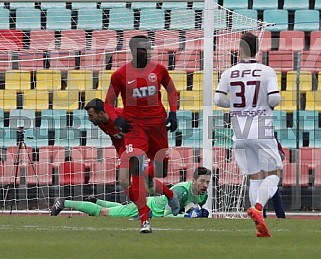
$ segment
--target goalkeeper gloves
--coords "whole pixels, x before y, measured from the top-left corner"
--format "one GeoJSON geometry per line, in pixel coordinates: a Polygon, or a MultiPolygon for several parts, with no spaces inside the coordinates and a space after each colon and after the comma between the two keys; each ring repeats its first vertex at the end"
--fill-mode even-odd
{"type": "Polygon", "coordinates": [[[132,127],[132,125],[131,125],[129,120],[126,120],[120,117],[117,117],[115,121],[114,122],[115,126],[123,132],[126,133],[131,131],[132,127]]]}
{"type": "Polygon", "coordinates": [[[169,125],[166,127],[168,131],[169,129],[171,133],[172,132],[176,130],[177,128],[177,120],[176,113],[174,112],[169,112],[169,113],[168,117],[166,121],[166,125],[169,125]]]}
{"type": "Polygon", "coordinates": [[[197,208],[192,208],[187,211],[184,216],[186,218],[200,218],[205,217],[206,219],[209,215],[209,212],[205,209],[200,207],[200,206],[195,207],[197,208]]]}

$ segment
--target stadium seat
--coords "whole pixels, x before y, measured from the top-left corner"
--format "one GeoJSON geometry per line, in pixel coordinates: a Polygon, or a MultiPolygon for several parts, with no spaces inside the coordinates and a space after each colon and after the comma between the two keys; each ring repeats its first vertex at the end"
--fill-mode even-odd
{"type": "Polygon", "coordinates": [[[272,0],[268,1],[264,0],[253,0],[253,3],[252,8],[256,10],[263,10],[274,9],[278,9],[278,0],[272,0]]]}
{"type": "Polygon", "coordinates": [[[76,61],[75,56],[76,58],[76,52],[74,51],[63,50],[59,51],[51,51],[49,55],[50,61],[50,70],[62,70],[62,71],[75,69],[76,65],[76,61]]]}
{"type": "Polygon", "coordinates": [[[274,70],[283,72],[287,72],[293,70],[294,70],[294,53],[291,51],[284,51],[281,50],[277,51],[270,51],[269,54],[269,61],[268,65],[272,67],[274,70]]]}
{"type": "MultiPolygon", "coordinates": [[[[296,163],[286,163],[283,168],[282,187],[293,187],[297,185],[296,178],[297,180],[296,173],[296,163]]],[[[308,187],[309,183],[309,175],[307,174],[303,174],[302,171],[299,175],[299,181],[298,185],[301,187],[308,187]]],[[[306,172],[306,170],[303,171],[306,172]]]]}
{"type": "Polygon", "coordinates": [[[183,2],[163,2],[162,5],[162,9],[167,10],[173,10],[178,11],[175,9],[186,9],[187,7],[187,2],[181,1],[183,2]]]}
{"type": "Polygon", "coordinates": [[[296,142],[298,138],[299,143],[299,147],[302,147],[303,145],[303,130],[301,130],[300,129],[298,137],[297,134],[296,129],[288,128],[284,128],[286,129],[275,130],[277,139],[278,139],[282,146],[283,146],[287,148],[296,148],[296,142]]]}
{"type": "Polygon", "coordinates": [[[173,147],[169,150],[175,150],[176,154],[178,152],[180,155],[183,168],[187,168],[187,166],[192,164],[194,163],[194,159],[193,148],[185,147],[173,147]]]}
{"type": "Polygon", "coordinates": [[[180,99],[180,104],[179,109],[182,110],[187,110],[198,111],[202,108],[203,102],[203,91],[191,91],[183,90],[185,91],[180,91],[180,96],[179,101],[180,99]]]}
{"type": "Polygon", "coordinates": [[[167,69],[169,66],[169,54],[166,50],[162,49],[152,49],[151,56],[151,60],[160,64],[166,67],[167,69]]]}
{"type": "Polygon", "coordinates": [[[72,2],[72,5],[71,6],[72,10],[85,9],[97,9],[97,3],[95,2],[72,2]]]}
{"type": "Polygon", "coordinates": [[[9,115],[9,124],[10,128],[15,129],[19,128],[20,127],[24,127],[25,129],[32,128],[35,126],[35,110],[33,109],[11,109],[9,115]]]}
{"type": "Polygon", "coordinates": [[[30,31],[30,50],[44,51],[53,50],[55,49],[55,32],[52,30],[47,29],[45,30],[34,30],[30,31]]]}
{"type": "Polygon", "coordinates": [[[105,70],[108,64],[108,60],[107,59],[105,50],[86,50],[81,52],[80,61],[80,69],[85,70],[89,70],[96,71],[105,70]]]}
{"type": "Polygon", "coordinates": [[[26,8],[31,9],[35,8],[35,3],[33,2],[10,2],[9,8],[11,9],[9,10],[15,10],[19,8],[26,8]]]}
{"type": "Polygon", "coordinates": [[[306,103],[305,110],[315,110],[321,112],[321,92],[319,91],[315,91],[313,92],[307,92],[306,95],[306,103]]]}
{"type": "Polygon", "coordinates": [[[48,163],[50,166],[50,172],[52,172],[52,168],[60,166],[58,165],[62,163],[66,160],[65,159],[66,155],[64,147],[60,146],[54,146],[50,145],[52,146],[45,146],[39,147],[39,163],[41,164],[48,163]]]}
{"type": "Polygon", "coordinates": [[[10,29],[9,17],[10,13],[8,9],[2,8],[0,10],[0,29],[10,29]]]}
{"type": "Polygon", "coordinates": [[[203,30],[189,30],[185,32],[185,50],[194,50],[203,51],[204,38],[204,34],[203,30]]]}
{"type": "Polygon", "coordinates": [[[60,91],[54,91],[53,94],[53,109],[60,109],[70,111],[74,110],[79,108],[79,92],[77,91],[70,91],[62,90],[60,91]]]}
{"type": "Polygon", "coordinates": [[[23,32],[20,30],[15,30],[12,29],[8,30],[0,30],[0,50],[15,50],[15,51],[19,50],[23,48],[23,32]]]}
{"type": "Polygon", "coordinates": [[[296,10],[294,16],[294,30],[311,32],[312,31],[317,31],[320,29],[319,24],[319,11],[315,10],[296,10]]]}
{"type": "Polygon", "coordinates": [[[168,95],[166,90],[163,88],[161,88],[161,100],[164,107],[166,111],[170,111],[169,110],[168,95]]]}
{"type": "Polygon", "coordinates": [[[26,183],[29,186],[42,186],[47,187],[52,185],[52,181],[53,177],[52,178],[52,173],[50,170],[49,172],[50,168],[49,164],[45,163],[46,164],[42,164],[35,162],[33,167],[30,165],[27,172],[26,183]]]}
{"type": "Polygon", "coordinates": [[[317,30],[318,31],[312,31],[310,34],[310,51],[321,51],[321,31],[317,30]]]}
{"type": "Polygon", "coordinates": [[[29,30],[40,30],[41,28],[41,13],[40,9],[28,8],[19,8],[17,9],[16,10],[16,29],[24,30],[28,31],[29,30]]]}
{"type": "Polygon", "coordinates": [[[112,70],[101,70],[103,71],[99,71],[98,80],[98,88],[99,90],[103,90],[107,92],[108,89],[110,84],[111,75],[112,75],[114,71],[112,70]]]}
{"type": "Polygon", "coordinates": [[[89,121],[87,113],[87,111],[83,109],[80,110],[78,109],[73,111],[73,126],[74,128],[85,129],[91,128],[93,124],[89,121]]]}
{"type": "Polygon", "coordinates": [[[92,33],[91,49],[94,50],[98,50],[115,51],[117,47],[117,41],[118,43],[117,36],[117,32],[113,30],[94,30],[92,33]]]}
{"type": "Polygon", "coordinates": [[[288,30],[288,11],[286,10],[274,9],[276,10],[264,10],[263,15],[263,19],[265,22],[274,24],[275,25],[271,26],[266,27],[266,30],[274,32],[278,32],[286,30],[288,30]]]}
{"type": "Polygon", "coordinates": [[[15,90],[0,90],[0,108],[4,110],[5,111],[9,111],[12,109],[16,109],[17,107],[17,91],[15,90]]]}
{"type": "Polygon", "coordinates": [[[314,9],[317,10],[321,10],[321,1],[319,0],[315,0],[314,9]]]}
{"type": "Polygon", "coordinates": [[[175,70],[183,70],[187,72],[187,73],[191,73],[195,71],[200,70],[201,66],[201,55],[200,51],[196,50],[187,50],[185,51],[178,51],[174,53],[175,63],[175,70]]]}
{"type": "Polygon", "coordinates": [[[318,129],[310,130],[308,131],[309,137],[309,144],[308,146],[310,147],[321,148],[321,130],[320,128],[316,128],[318,129]]]}
{"type": "Polygon", "coordinates": [[[91,100],[95,98],[102,99],[100,100],[105,100],[106,95],[107,91],[108,90],[103,90],[98,89],[94,90],[89,90],[85,91],[85,103],[87,103],[91,100]]]}
{"type": "Polygon", "coordinates": [[[286,112],[287,111],[281,110],[273,110],[273,121],[274,129],[277,130],[286,128],[287,123],[286,112]]]}
{"type": "Polygon", "coordinates": [[[172,30],[194,30],[195,28],[195,12],[194,10],[186,9],[178,9],[173,12],[171,12],[170,19],[170,24],[169,28],[172,30]]]}
{"type": "Polygon", "coordinates": [[[283,9],[288,10],[294,10],[305,9],[309,9],[309,0],[298,0],[294,1],[290,0],[284,0],[283,9]]]}
{"type": "Polygon", "coordinates": [[[233,139],[232,141],[233,133],[233,129],[231,128],[216,128],[214,132],[214,146],[217,147],[232,148],[233,146],[233,139]]]}
{"type": "Polygon", "coordinates": [[[70,30],[72,21],[71,10],[64,8],[58,8],[54,7],[56,8],[51,8],[47,9],[46,16],[47,20],[46,21],[46,29],[49,30],[70,30]]]}
{"type": "MultiPolygon", "coordinates": [[[[233,33],[223,34],[218,35],[216,39],[217,40],[216,43],[217,48],[215,48],[219,51],[238,51],[239,47],[240,39],[242,35],[241,31],[237,33],[233,33]]],[[[226,56],[226,53],[225,54],[226,56]]]]}
{"type": "Polygon", "coordinates": [[[299,51],[303,51],[305,47],[305,35],[303,31],[281,31],[280,34],[279,50],[299,51]]]}
{"type": "MultiPolygon", "coordinates": [[[[28,147],[37,148],[44,146],[48,146],[49,141],[48,130],[46,129],[34,128],[30,128],[25,130],[25,143],[28,147]]],[[[49,173],[47,172],[42,172],[45,173],[49,173]]]]}
{"type": "MultiPolygon", "coordinates": [[[[213,60],[213,66],[218,72],[222,72],[231,67],[232,63],[231,62],[232,58],[231,49],[230,49],[223,50],[225,49],[221,50],[214,51],[213,60]]],[[[223,48],[221,46],[217,48],[223,48]]],[[[231,46],[228,46],[229,49],[231,46]]],[[[232,44],[232,45],[236,46],[233,44],[232,44]]]]}
{"type": "Polygon", "coordinates": [[[281,97],[281,101],[280,105],[277,106],[273,109],[278,110],[293,111],[297,110],[297,101],[296,92],[294,91],[283,91],[281,92],[280,93],[281,97]]]}
{"type": "Polygon", "coordinates": [[[79,29],[77,30],[63,30],[61,33],[61,37],[60,50],[69,50],[67,51],[76,50],[82,50],[86,49],[86,34],[85,30],[79,29]]]}
{"type": "Polygon", "coordinates": [[[131,9],[136,10],[152,9],[156,9],[157,5],[157,2],[132,2],[131,5],[131,9]]]}
{"type": "Polygon", "coordinates": [[[108,29],[113,30],[133,30],[134,28],[134,14],[133,10],[124,8],[114,8],[109,10],[109,24],[108,29]]]}
{"type": "Polygon", "coordinates": [[[37,77],[36,84],[36,89],[39,90],[45,90],[50,91],[61,90],[61,72],[58,70],[37,70],[36,73],[36,79],[37,77]]]}
{"type": "Polygon", "coordinates": [[[257,22],[258,14],[256,10],[248,9],[235,9],[233,14],[232,23],[232,29],[235,30],[244,30],[254,28],[257,26],[257,22]],[[244,20],[241,24],[240,21],[240,17],[239,15],[245,16],[241,18],[244,20]]]}
{"type": "Polygon", "coordinates": [[[203,131],[200,129],[196,128],[192,128],[192,129],[187,131],[186,134],[182,134],[182,146],[185,147],[189,147],[200,148],[202,147],[203,135],[203,131]]]}
{"type": "Polygon", "coordinates": [[[246,0],[241,0],[237,1],[233,0],[224,0],[223,5],[226,8],[231,10],[238,9],[248,9],[248,1],[246,0]]]}
{"type": "Polygon", "coordinates": [[[105,147],[110,147],[112,146],[112,142],[109,136],[108,136],[101,130],[97,127],[92,127],[89,129],[87,129],[86,134],[86,146],[105,147]]]}
{"type": "Polygon", "coordinates": [[[63,163],[59,165],[59,185],[80,185],[84,183],[85,177],[85,166],[83,163],[79,162],[68,161],[63,163]]]}
{"type": "Polygon", "coordinates": [[[6,148],[10,146],[14,146],[17,145],[17,132],[15,129],[11,129],[7,127],[5,127],[0,129],[0,147],[6,148]]]}
{"type": "Polygon", "coordinates": [[[20,51],[18,55],[18,68],[22,70],[35,71],[40,69],[44,69],[44,56],[43,52],[38,51],[32,52],[29,50],[25,51],[20,51]]]}
{"type": "Polygon", "coordinates": [[[64,2],[41,2],[41,10],[46,10],[52,8],[58,8],[63,9],[61,8],[66,8],[66,3],[64,2]]]}
{"type": "Polygon", "coordinates": [[[41,128],[49,129],[53,129],[66,128],[67,124],[67,117],[66,110],[59,110],[43,109],[41,113],[41,128]]]}
{"type": "Polygon", "coordinates": [[[269,52],[271,50],[272,46],[272,35],[270,31],[264,31],[263,35],[262,36],[261,44],[259,50],[261,52],[269,52]]]}
{"type": "MultiPolygon", "coordinates": [[[[140,30],[163,30],[165,25],[165,14],[164,10],[158,9],[142,9],[140,12],[140,24],[139,26],[140,30]]],[[[133,1],[132,5],[134,3],[133,1]]]]}
{"type": "Polygon", "coordinates": [[[171,77],[177,90],[178,91],[187,90],[187,75],[185,71],[180,71],[176,70],[174,71],[170,70],[169,73],[169,74],[171,77]]]}
{"type": "Polygon", "coordinates": [[[16,90],[20,91],[27,90],[31,89],[31,76],[29,71],[15,70],[9,70],[5,72],[5,83],[6,89],[16,90]]]}
{"type": "MultiPolygon", "coordinates": [[[[193,85],[192,90],[203,90],[203,71],[194,71],[193,76],[193,85]]],[[[218,74],[217,72],[213,72],[213,89],[217,89],[216,88],[218,84],[218,74]]]]}
{"type": "MultiPolygon", "coordinates": [[[[299,113],[299,128],[302,129],[307,132],[308,131],[314,130],[318,128],[318,111],[312,111],[304,110],[300,110],[299,113]]],[[[295,111],[293,114],[293,128],[296,128],[297,122],[297,114],[295,111]]]]}
{"type": "Polygon", "coordinates": [[[118,51],[114,53],[113,52],[112,59],[112,70],[116,70],[127,63],[127,62],[131,61],[132,57],[130,51],[126,50],[122,51],[118,51]]]}
{"type": "Polygon", "coordinates": [[[123,38],[122,49],[125,50],[129,50],[129,42],[132,37],[139,35],[143,35],[147,37],[148,36],[148,32],[147,31],[139,30],[140,31],[134,30],[128,30],[123,32],[123,36],[122,40],[123,38]]]}
{"type": "Polygon", "coordinates": [[[78,147],[73,147],[71,153],[72,160],[77,162],[81,162],[85,163],[86,168],[89,168],[91,172],[94,168],[93,167],[95,161],[97,161],[98,155],[97,148],[95,147],[80,146],[78,147]]]}
{"type": "Polygon", "coordinates": [[[120,9],[126,8],[126,2],[118,2],[114,1],[116,2],[101,2],[101,9],[109,9],[122,8],[120,9]]]}
{"type": "MultiPolygon", "coordinates": [[[[199,10],[203,10],[205,6],[204,2],[193,2],[192,9],[193,7],[193,9],[198,11],[199,10]]],[[[217,3],[217,0],[213,1],[217,3]]]]}
{"type": "Polygon", "coordinates": [[[48,109],[49,103],[49,95],[48,91],[38,90],[25,90],[23,96],[23,105],[24,109],[33,109],[37,111],[42,111],[40,110],[48,109]]]}
{"type": "MultiPolygon", "coordinates": [[[[91,30],[102,29],[103,27],[103,16],[102,9],[82,8],[78,10],[78,14],[77,29],[91,30]]],[[[97,4],[95,3],[90,3],[93,4],[97,4]]]]}
{"type": "Polygon", "coordinates": [[[13,66],[12,59],[12,52],[10,51],[1,51],[0,49],[0,71],[12,70],[12,64],[13,66]]]}
{"type": "Polygon", "coordinates": [[[320,50],[311,50],[307,51],[304,51],[301,56],[301,61],[300,65],[302,70],[309,71],[316,73],[319,72],[321,64],[321,59],[320,50]]]}
{"type": "MultiPolygon", "coordinates": [[[[223,30],[227,28],[227,24],[228,16],[226,10],[222,9],[214,9],[214,30],[223,30]]],[[[204,13],[202,13],[202,23],[201,28],[204,29],[204,13]]]]}
{"type": "Polygon", "coordinates": [[[80,144],[80,131],[79,129],[71,128],[56,128],[54,132],[55,134],[54,145],[57,146],[72,147],[81,145],[80,144]]]}
{"type": "Polygon", "coordinates": [[[179,31],[172,30],[161,30],[159,31],[155,31],[155,34],[154,47],[159,50],[166,50],[170,52],[173,52],[179,50],[180,44],[179,35],[179,31]]]}
{"type": "Polygon", "coordinates": [[[178,126],[177,130],[186,134],[187,131],[192,129],[192,121],[193,123],[192,112],[190,111],[178,110],[177,112],[178,126]]]}
{"type": "MultiPolygon", "coordinates": [[[[306,71],[300,71],[299,74],[299,90],[303,92],[306,91],[311,91],[312,89],[312,72],[306,71]]],[[[289,71],[288,73],[287,71],[286,82],[286,90],[289,91],[296,91],[297,89],[296,80],[297,82],[297,71],[289,71]]]]}
{"type": "MultiPolygon", "coordinates": [[[[0,107],[0,128],[3,128],[4,126],[4,112],[0,107]]],[[[1,155],[1,151],[0,153],[1,155]]]]}
{"type": "Polygon", "coordinates": [[[70,70],[69,72],[68,70],[67,81],[67,90],[78,90],[80,91],[93,90],[93,73],[92,71],[78,70],[70,70]]]}

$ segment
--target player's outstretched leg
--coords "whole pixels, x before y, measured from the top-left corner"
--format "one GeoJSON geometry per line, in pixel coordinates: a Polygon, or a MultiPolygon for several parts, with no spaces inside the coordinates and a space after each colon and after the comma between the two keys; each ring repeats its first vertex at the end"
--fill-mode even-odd
{"type": "Polygon", "coordinates": [[[259,210],[254,207],[252,207],[247,210],[247,213],[251,218],[254,222],[256,226],[257,232],[257,237],[271,237],[271,236],[267,227],[264,221],[262,211],[259,210]]]}
{"type": "Polygon", "coordinates": [[[64,205],[65,199],[61,198],[56,198],[52,207],[51,210],[50,216],[57,216],[65,207],[64,205]]]}

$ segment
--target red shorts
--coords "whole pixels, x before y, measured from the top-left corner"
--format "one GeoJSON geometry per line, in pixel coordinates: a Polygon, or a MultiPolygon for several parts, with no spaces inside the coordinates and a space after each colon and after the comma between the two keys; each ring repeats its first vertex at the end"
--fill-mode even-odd
{"type": "Polygon", "coordinates": [[[121,156],[121,167],[129,167],[129,158],[133,156],[144,156],[145,160],[148,156],[149,159],[157,161],[164,161],[168,160],[168,135],[165,123],[163,123],[152,125],[146,125],[136,122],[132,123],[133,129],[132,127],[131,132],[124,134],[124,138],[125,150],[121,156]]]}

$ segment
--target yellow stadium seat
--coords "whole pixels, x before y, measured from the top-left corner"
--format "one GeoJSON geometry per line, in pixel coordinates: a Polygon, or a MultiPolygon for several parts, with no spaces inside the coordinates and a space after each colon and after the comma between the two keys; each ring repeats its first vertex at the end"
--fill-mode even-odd
{"type": "MultiPolygon", "coordinates": [[[[300,71],[299,80],[300,83],[299,86],[300,91],[311,91],[312,89],[312,72],[308,71],[300,71]]],[[[297,87],[296,85],[297,77],[297,72],[295,71],[289,71],[288,73],[287,71],[286,82],[286,91],[296,91],[297,87]]]]}
{"type": "Polygon", "coordinates": [[[80,91],[93,90],[93,73],[92,71],[78,70],[70,70],[69,72],[68,70],[67,83],[67,89],[70,90],[78,90],[80,91]]]}
{"type": "Polygon", "coordinates": [[[282,81],[282,72],[280,71],[276,71],[276,74],[278,83],[278,87],[279,91],[281,91],[282,81]]]}
{"type": "Polygon", "coordinates": [[[61,72],[58,70],[37,70],[36,75],[36,89],[39,90],[49,90],[47,91],[61,90],[61,72]]]}
{"type": "Polygon", "coordinates": [[[85,94],[85,103],[87,103],[91,100],[95,98],[98,98],[104,101],[106,96],[106,92],[104,91],[98,90],[98,89],[96,90],[86,91],[85,94]]]}
{"type": "Polygon", "coordinates": [[[24,105],[23,105],[25,109],[33,109],[37,111],[42,111],[40,110],[48,109],[49,103],[49,95],[48,91],[30,90],[26,90],[25,89],[23,98],[24,102],[24,105]]]}
{"type": "Polygon", "coordinates": [[[164,107],[166,111],[169,111],[169,108],[168,97],[166,89],[162,88],[161,89],[161,100],[164,107]]]}
{"type": "Polygon", "coordinates": [[[57,109],[61,110],[62,109],[64,110],[71,111],[79,108],[79,92],[77,91],[72,91],[60,90],[62,91],[57,91],[53,92],[53,109],[57,109]]]}
{"type": "MultiPolygon", "coordinates": [[[[203,71],[195,71],[193,74],[193,90],[203,90],[203,71]]],[[[218,74],[217,72],[213,72],[213,89],[216,89],[218,84],[218,74]]]]}
{"type": "Polygon", "coordinates": [[[6,89],[22,91],[31,89],[31,78],[30,73],[29,71],[15,70],[10,70],[5,72],[5,87],[6,89]]]}
{"type": "Polygon", "coordinates": [[[307,92],[306,95],[306,105],[305,110],[310,110],[317,111],[321,112],[321,92],[319,91],[315,91],[311,92],[307,92]]]}
{"type": "Polygon", "coordinates": [[[187,73],[184,71],[179,71],[175,70],[177,71],[169,71],[169,74],[171,77],[177,90],[178,91],[187,90],[187,73]]]}
{"type": "Polygon", "coordinates": [[[320,91],[321,91],[321,72],[318,72],[318,86],[317,90],[320,91]]]}
{"type": "Polygon", "coordinates": [[[17,98],[16,100],[17,95],[17,91],[15,90],[0,90],[0,108],[4,110],[4,111],[8,111],[12,109],[16,109],[17,107],[17,98]]]}
{"type": "Polygon", "coordinates": [[[297,100],[296,91],[284,91],[280,92],[281,97],[281,101],[280,105],[277,106],[273,109],[278,110],[293,111],[297,109],[297,100]]]}
{"type": "Polygon", "coordinates": [[[107,90],[109,88],[111,76],[114,71],[112,70],[102,70],[104,71],[99,71],[98,80],[98,89],[107,90]]]}
{"type": "Polygon", "coordinates": [[[179,109],[182,110],[187,110],[198,111],[203,109],[203,91],[181,91],[180,94],[180,99],[179,97],[180,102],[179,109]]]}

